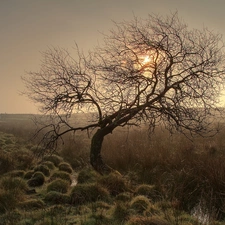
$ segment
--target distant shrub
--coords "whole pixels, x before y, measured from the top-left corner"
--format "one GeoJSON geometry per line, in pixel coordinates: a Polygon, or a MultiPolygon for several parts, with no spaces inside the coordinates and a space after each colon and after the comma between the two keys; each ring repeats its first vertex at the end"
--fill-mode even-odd
{"type": "Polygon", "coordinates": [[[55,169],[55,166],[53,162],[49,161],[48,161],[41,162],[43,163],[41,164],[46,166],[51,170],[55,169]]]}
{"type": "Polygon", "coordinates": [[[67,192],[70,185],[69,182],[61,179],[57,179],[53,181],[49,184],[48,184],[47,188],[47,192],[54,191],[58,192],[65,193],[67,192]]]}
{"type": "Polygon", "coordinates": [[[96,182],[95,181],[100,178],[100,175],[95,171],[92,169],[86,168],[82,170],[81,170],[78,175],[77,179],[77,183],[79,184],[88,183],[96,182]]]}
{"type": "Polygon", "coordinates": [[[92,184],[79,184],[76,186],[74,186],[71,192],[71,200],[74,205],[78,205],[83,204],[90,202],[94,202],[98,200],[107,201],[109,200],[110,196],[109,192],[106,189],[99,185],[95,183],[90,183],[92,184]]]}
{"type": "Polygon", "coordinates": [[[60,171],[64,171],[70,173],[70,175],[73,171],[72,166],[71,168],[70,164],[63,162],[59,164],[58,167],[60,171]]]}
{"type": "Polygon", "coordinates": [[[128,190],[128,187],[125,179],[120,175],[113,173],[108,174],[110,175],[106,175],[99,178],[101,179],[98,179],[98,183],[108,189],[111,195],[115,196],[119,194],[120,193],[124,192],[128,190]]]}
{"type": "Polygon", "coordinates": [[[130,203],[130,207],[136,211],[137,213],[141,214],[150,206],[150,202],[148,198],[144,196],[137,196],[133,198],[130,203]]]}
{"type": "Polygon", "coordinates": [[[44,175],[48,177],[50,175],[50,171],[47,165],[37,165],[34,169],[35,172],[39,171],[43,173],[44,175]]]}
{"type": "Polygon", "coordinates": [[[56,166],[58,166],[62,161],[63,163],[63,158],[59,156],[55,155],[48,155],[43,157],[43,161],[50,161],[56,166]]]}
{"type": "Polygon", "coordinates": [[[27,182],[29,186],[34,187],[43,185],[45,181],[45,177],[43,173],[38,171],[39,172],[36,172],[32,175],[31,180],[30,178],[27,182]]]}
{"type": "Polygon", "coordinates": [[[53,173],[50,179],[50,180],[61,179],[67,181],[68,181],[71,185],[72,181],[70,174],[66,172],[62,171],[55,171],[57,172],[53,173]]]}
{"type": "Polygon", "coordinates": [[[47,193],[44,198],[44,201],[52,204],[69,204],[70,202],[70,196],[66,194],[62,194],[62,193],[54,191],[51,191],[47,193]]]}
{"type": "Polygon", "coordinates": [[[38,199],[30,199],[19,203],[18,206],[20,209],[27,210],[31,210],[40,209],[44,207],[44,202],[42,200],[38,199]]]}

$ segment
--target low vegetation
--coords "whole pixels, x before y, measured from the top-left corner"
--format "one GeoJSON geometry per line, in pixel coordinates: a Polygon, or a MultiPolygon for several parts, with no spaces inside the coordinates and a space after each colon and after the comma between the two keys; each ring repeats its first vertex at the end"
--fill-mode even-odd
{"type": "MultiPolygon", "coordinates": [[[[74,158],[69,157],[65,161],[64,156],[69,144],[72,152],[72,142],[61,145],[58,153],[41,157],[34,156],[34,147],[37,143],[30,143],[23,134],[8,129],[0,132],[0,225],[16,224],[21,225],[29,224],[42,225],[54,224],[103,225],[107,224],[114,225],[225,225],[225,199],[224,195],[225,185],[225,149],[224,130],[220,131],[216,136],[206,139],[196,137],[191,141],[177,134],[170,136],[165,130],[158,130],[150,139],[144,129],[127,131],[121,130],[106,138],[103,146],[104,158],[108,164],[117,169],[114,173],[104,176],[100,175],[88,166],[88,156],[85,142],[79,147],[83,146],[83,156],[80,149],[78,156],[73,151],[74,158]],[[111,148],[118,149],[112,154],[111,148]],[[72,161],[81,162],[78,166],[72,161]]],[[[76,139],[73,143],[76,150],[76,139]]]]}

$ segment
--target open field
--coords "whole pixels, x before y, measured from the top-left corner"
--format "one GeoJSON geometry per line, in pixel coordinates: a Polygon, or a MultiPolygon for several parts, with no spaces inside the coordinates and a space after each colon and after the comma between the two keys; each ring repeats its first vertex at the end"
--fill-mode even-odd
{"type": "Polygon", "coordinates": [[[84,225],[104,224],[121,225],[198,225],[202,224],[223,225],[225,217],[225,130],[221,129],[218,134],[211,138],[193,137],[192,141],[179,134],[170,135],[165,129],[159,129],[149,137],[146,129],[125,129],[119,129],[105,138],[103,149],[103,156],[105,161],[119,172],[105,176],[101,176],[91,169],[89,165],[89,148],[90,140],[86,133],[75,136],[67,135],[64,143],[53,156],[46,156],[42,158],[35,157],[39,149],[35,147],[36,143],[32,138],[35,131],[33,115],[17,115],[1,114],[0,119],[0,225],[10,224],[28,225],[32,224],[41,225],[77,224],[84,225]]]}

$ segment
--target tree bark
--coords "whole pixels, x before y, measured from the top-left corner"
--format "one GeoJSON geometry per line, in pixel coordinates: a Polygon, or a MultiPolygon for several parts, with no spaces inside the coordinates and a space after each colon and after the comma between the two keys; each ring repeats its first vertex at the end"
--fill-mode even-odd
{"type": "Polygon", "coordinates": [[[91,141],[90,158],[90,162],[94,169],[98,172],[103,175],[106,174],[108,174],[114,170],[111,168],[103,162],[101,154],[102,145],[104,138],[104,137],[110,132],[104,129],[98,129],[96,133],[93,136],[91,141]]]}

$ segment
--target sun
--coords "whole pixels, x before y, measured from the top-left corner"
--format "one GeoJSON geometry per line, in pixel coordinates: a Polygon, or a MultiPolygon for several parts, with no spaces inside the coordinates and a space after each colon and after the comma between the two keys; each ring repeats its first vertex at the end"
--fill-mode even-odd
{"type": "Polygon", "coordinates": [[[143,63],[144,65],[150,62],[151,62],[151,57],[150,59],[149,55],[148,55],[144,57],[143,63]]]}

